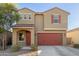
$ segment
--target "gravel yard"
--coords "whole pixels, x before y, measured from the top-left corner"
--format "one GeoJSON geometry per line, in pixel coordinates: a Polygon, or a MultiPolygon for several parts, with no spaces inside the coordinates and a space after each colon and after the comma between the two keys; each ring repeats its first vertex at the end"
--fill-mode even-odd
{"type": "Polygon", "coordinates": [[[4,51],[0,51],[0,56],[36,56],[37,55],[37,51],[32,51],[27,47],[26,49],[24,46],[24,48],[16,52],[12,52],[11,49],[8,49],[4,51]]]}

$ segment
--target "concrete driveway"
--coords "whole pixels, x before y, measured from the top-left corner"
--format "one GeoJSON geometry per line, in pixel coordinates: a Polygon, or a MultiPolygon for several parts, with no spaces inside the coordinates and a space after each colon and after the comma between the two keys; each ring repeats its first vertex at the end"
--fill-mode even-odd
{"type": "Polygon", "coordinates": [[[38,56],[79,56],[79,49],[71,48],[72,47],[60,46],[39,46],[38,49],[39,49],[38,52],[38,56]]]}

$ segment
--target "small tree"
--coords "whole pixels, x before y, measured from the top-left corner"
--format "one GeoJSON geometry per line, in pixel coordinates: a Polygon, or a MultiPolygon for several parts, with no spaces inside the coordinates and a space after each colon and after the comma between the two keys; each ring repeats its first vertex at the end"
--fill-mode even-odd
{"type": "Polygon", "coordinates": [[[3,33],[4,33],[3,36],[3,50],[4,48],[4,42],[6,35],[5,34],[5,30],[10,30],[10,29],[13,24],[14,23],[20,19],[20,16],[18,12],[17,13],[17,9],[15,5],[10,3],[2,3],[4,4],[0,4],[0,32],[3,33]]]}

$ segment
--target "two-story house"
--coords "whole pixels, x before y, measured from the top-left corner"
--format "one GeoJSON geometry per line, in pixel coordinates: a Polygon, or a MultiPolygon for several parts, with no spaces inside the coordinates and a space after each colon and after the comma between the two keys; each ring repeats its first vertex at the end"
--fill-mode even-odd
{"type": "Polygon", "coordinates": [[[20,13],[21,17],[21,19],[17,22],[16,23],[13,27],[13,38],[12,43],[13,41],[13,46],[16,45],[25,46],[29,46],[33,44],[42,45],[66,45],[66,33],[68,21],[68,15],[71,14],[57,7],[56,7],[54,8],[53,8],[44,12],[36,12],[31,10],[27,8],[24,8],[17,11],[20,13]]]}

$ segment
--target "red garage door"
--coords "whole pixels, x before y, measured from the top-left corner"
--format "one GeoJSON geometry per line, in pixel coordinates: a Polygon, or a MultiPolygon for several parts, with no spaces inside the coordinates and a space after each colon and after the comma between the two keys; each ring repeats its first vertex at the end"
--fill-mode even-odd
{"type": "Polygon", "coordinates": [[[58,33],[38,33],[37,35],[38,41],[38,45],[62,45],[62,34],[58,33]]]}

